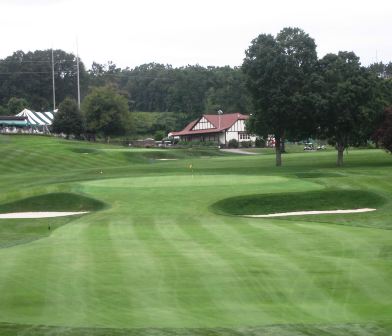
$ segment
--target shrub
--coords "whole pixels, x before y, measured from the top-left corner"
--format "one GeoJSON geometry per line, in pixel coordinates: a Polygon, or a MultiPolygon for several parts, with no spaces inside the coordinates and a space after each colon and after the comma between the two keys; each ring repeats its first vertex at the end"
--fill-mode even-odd
{"type": "Polygon", "coordinates": [[[250,141],[244,141],[240,143],[242,148],[248,148],[252,147],[252,142],[250,141]]]}
{"type": "Polygon", "coordinates": [[[237,140],[235,139],[231,139],[228,143],[228,147],[231,148],[238,148],[239,146],[239,144],[237,140]]]}

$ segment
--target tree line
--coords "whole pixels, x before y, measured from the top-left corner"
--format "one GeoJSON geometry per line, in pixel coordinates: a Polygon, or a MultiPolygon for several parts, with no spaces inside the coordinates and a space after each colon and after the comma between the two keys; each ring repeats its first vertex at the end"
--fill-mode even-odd
{"type": "MultiPolygon", "coordinates": [[[[18,51],[0,61],[0,114],[14,114],[26,107],[39,111],[52,110],[52,65],[54,69],[56,99],[60,107],[53,127],[62,133],[79,135],[83,133],[89,136],[102,135],[108,140],[110,136],[124,134],[132,130],[132,111],[161,112],[171,112],[178,115],[177,124],[171,115],[169,119],[161,120],[162,129],[154,131],[169,131],[168,126],[184,126],[187,122],[203,113],[219,110],[252,114],[248,124],[249,130],[262,137],[275,135],[276,165],[281,165],[282,146],[286,140],[302,140],[310,137],[327,140],[338,149],[338,165],[343,165],[343,152],[349,146],[363,144],[370,139],[388,148],[386,144],[390,136],[386,135],[390,127],[390,110],[384,108],[392,105],[392,64],[375,63],[367,67],[362,66],[358,57],[352,52],[343,51],[318,59],[315,40],[299,28],[285,28],[275,36],[263,34],[254,39],[245,53],[244,61],[241,67],[204,67],[197,65],[174,68],[170,65],[150,63],[131,68],[121,69],[111,62],[105,64],[93,63],[89,70],[80,60],[80,78],[83,114],[78,110],[75,100],[71,98],[76,96],[76,56],[61,50],[53,50],[54,64],[51,59],[52,50],[40,50],[29,52],[18,51]]],[[[139,115],[135,120],[144,123],[139,115]]]]}
{"type": "Polygon", "coordinates": [[[247,50],[242,68],[246,76],[247,86],[253,98],[254,112],[248,123],[248,129],[262,137],[272,133],[275,137],[276,165],[282,165],[282,145],[285,140],[299,140],[309,138],[326,139],[335,146],[338,152],[337,165],[342,167],[344,150],[351,146],[364,144],[373,137],[376,142],[385,138],[380,135],[385,128],[380,127],[384,120],[390,120],[384,114],[385,108],[392,105],[392,92],[391,65],[374,64],[368,68],[361,66],[359,58],[352,52],[342,51],[336,54],[329,53],[319,60],[316,51],[316,42],[300,28],[284,28],[275,36],[263,33],[254,39],[247,50]]]}
{"type": "MultiPolygon", "coordinates": [[[[161,112],[185,112],[192,118],[205,112],[215,111],[221,109],[227,112],[239,112],[248,113],[252,111],[251,100],[245,85],[244,75],[239,67],[204,67],[197,65],[193,65],[177,68],[167,65],[155,63],[143,64],[132,69],[128,68],[122,69],[111,62],[105,64],[93,63],[90,69],[86,69],[84,63],[80,60],[80,83],[82,99],[96,87],[111,86],[127,99],[129,111],[161,112]]],[[[38,50],[33,52],[17,51],[0,61],[0,114],[11,114],[25,107],[38,111],[53,110],[52,71],[51,50],[38,50]]],[[[60,104],[66,97],[77,97],[77,87],[76,56],[61,50],[53,50],[56,100],[60,104]]]]}

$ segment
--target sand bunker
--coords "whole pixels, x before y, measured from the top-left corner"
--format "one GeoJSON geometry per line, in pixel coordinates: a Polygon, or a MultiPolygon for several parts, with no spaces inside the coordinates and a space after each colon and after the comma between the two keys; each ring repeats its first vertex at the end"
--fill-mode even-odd
{"type": "Polygon", "coordinates": [[[361,208],[361,209],[339,210],[314,211],[301,211],[293,212],[277,213],[262,215],[243,215],[246,217],[260,218],[275,217],[292,216],[307,215],[328,214],[341,214],[356,213],[360,213],[374,211],[377,209],[371,208],[361,208]]]}
{"type": "Polygon", "coordinates": [[[80,212],[28,212],[10,213],[0,214],[0,219],[25,219],[44,218],[59,217],[76,215],[88,213],[88,211],[82,211],[80,212]]]}
{"type": "Polygon", "coordinates": [[[165,158],[167,159],[164,158],[162,159],[157,159],[155,160],[164,161],[168,161],[179,160],[177,159],[171,159],[165,158]]]}

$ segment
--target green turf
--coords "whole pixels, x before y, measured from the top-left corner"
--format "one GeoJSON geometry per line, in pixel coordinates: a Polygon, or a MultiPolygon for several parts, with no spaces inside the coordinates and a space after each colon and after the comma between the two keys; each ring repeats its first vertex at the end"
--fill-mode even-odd
{"type": "Polygon", "coordinates": [[[278,213],[282,212],[301,211],[324,210],[354,209],[367,208],[374,208],[381,207],[384,203],[384,199],[380,196],[371,192],[359,190],[342,190],[336,189],[334,190],[310,191],[298,193],[298,192],[274,194],[259,194],[233,197],[218,201],[211,206],[211,209],[221,214],[242,215],[258,215],[278,213]]]}
{"type": "Polygon", "coordinates": [[[23,200],[42,195],[50,202],[50,194],[76,194],[104,203],[106,207],[83,216],[40,220],[0,220],[0,335],[300,335],[390,335],[392,331],[392,222],[392,157],[380,150],[361,150],[349,152],[344,169],[335,169],[336,153],[332,151],[284,155],[284,167],[275,168],[273,155],[222,155],[216,150],[141,150],[43,137],[0,136],[0,204],[20,204],[20,211],[25,211],[23,200]],[[267,194],[272,197],[295,193],[307,196],[315,204],[330,190],[348,191],[345,202],[373,202],[378,210],[368,214],[326,215],[286,219],[257,219],[220,215],[211,210],[211,204],[234,197],[267,194]],[[162,155],[179,159],[171,161],[159,161],[162,155]],[[47,223],[58,227],[48,233],[47,223]]]}
{"type": "Polygon", "coordinates": [[[105,205],[104,203],[85,196],[72,193],[49,193],[41,195],[33,196],[8,203],[0,204],[0,213],[8,213],[21,211],[21,208],[24,212],[45,211],[95,211],[103,209],[105,205]]]}

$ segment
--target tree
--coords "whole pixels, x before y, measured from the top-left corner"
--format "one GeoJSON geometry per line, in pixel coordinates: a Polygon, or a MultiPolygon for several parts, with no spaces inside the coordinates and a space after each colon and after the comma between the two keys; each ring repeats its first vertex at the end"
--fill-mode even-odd
{"type": "Polygon", "coordinates": [[[59,106],[58,112],[54,115],[54,119],[52,125],[52,131],[55,133],[65,133],[68,140],[70,134],[74,134],[77,138],[83,133],[84,129],[84,122],[83,117],[81,113],[75,100],[70,98],[66,98],[59,106]]]}
{"type": "Polygon", "coordinates": [[[253,112],[251,104],[251,99],[245,83],[245,77],[241,69],[241,68],[225,66],[226,67],[208,67],[212,73],[212,84],[206,93],[206,102],[205,111],[210,112],[222,110],[228,113],[233,112],[249,113],[253,112]]]}
{"type": "Polygon", "coordinates": [[[392,107],[388,107],[390,108],[385,109],[382,120],[378,128],[373,136],[373,139],[380,143],[383,148],[392,153],[392,107]]]}
{"type": "Polygon", "coordinates": [[[368,69],[379,77],[387,79],[392,77],[392,62],[387,63],[389,64],[385,64],[382,62],[377,62],[379,63],[374,63],[368,66],[368,69]]]}
{"type": "MultiPolygon", "coordinates": [[[[46,111],[52,108],[52,71],[51,50],[37,50],[33,52],[16,51],[11,55],[0,61],[0,71],[2,74],[0,85],[0,104],[5,105],[9,101],[11,97],[23,97],[30,103],[29,108],[39,111],[46,111]]],[[[61,50],[53,50],[54,58],[54,68],[56,92],[56,100],[60,102],[67,97],[71,96],[75,97],[77,93],[76,88],[77,73],[76,68],[76,56],[61,50]]],[[[81,95],[84,96],[87,86],[87,73],[82,62],[79,63],[80,72],[81,95]]]]}
{"type": "Polygon", "coordinates": [[[108,143],[110,139],[110,136],[121,135],[125,134],[130,128],[130,114],[128,108],[128,102],[126,98],[120,95],[111,87],[101,87],[97,88],[94,88],[90,94],[86,96],[83,102],[82,109],[86,119],[87,129],[90,133],[103,135],[108,143]]]}
{"type": "Polygon", "coordinates": [[[313,100],[318,97],[310,94],[310,82],[313,78],[314,67],[317,61],[316,45],[313,39],[299,28],[285,28],[276,36],[262,34],[252,41],[251,45],[246,52],[246,56],[243,63],[242,68],[246,76],[247,84],[253,99],[255,111],[248,124],[249,130],[261,136],[265,136],[269,134],[274,134],[275,138],[276,166],[281,166],[281,145],[285,138],[299,138],[311,133],[314,127],[312,114],[313,106],[313,100]]]}
{"type": "Polygon", "coordinates": [[[344,150],[351,145],[357,145],[366,142],[374,131],[375,124],[377,121],[385,106],[382,87],[382,80],[365,68],[360,65],[359,58],[352,52],[339,52],[338,55],[332,54],[328,54],[321,59],[319,63],[319,69],[322,80],[322,86],[321,94],[323,98],[323,104],[319,112],[320,136],[329,140],[329,142],[335,146],[338,152],[337,165],[342,167],[344,150]]]}
{"type": "Polygon", "coordinates": [[[10,115],[14,115],[20,112],[24,109],[30,106],[27,100],[23,98],[11,97],[8,102],[7,104],[8,114],[10,115]]]}

